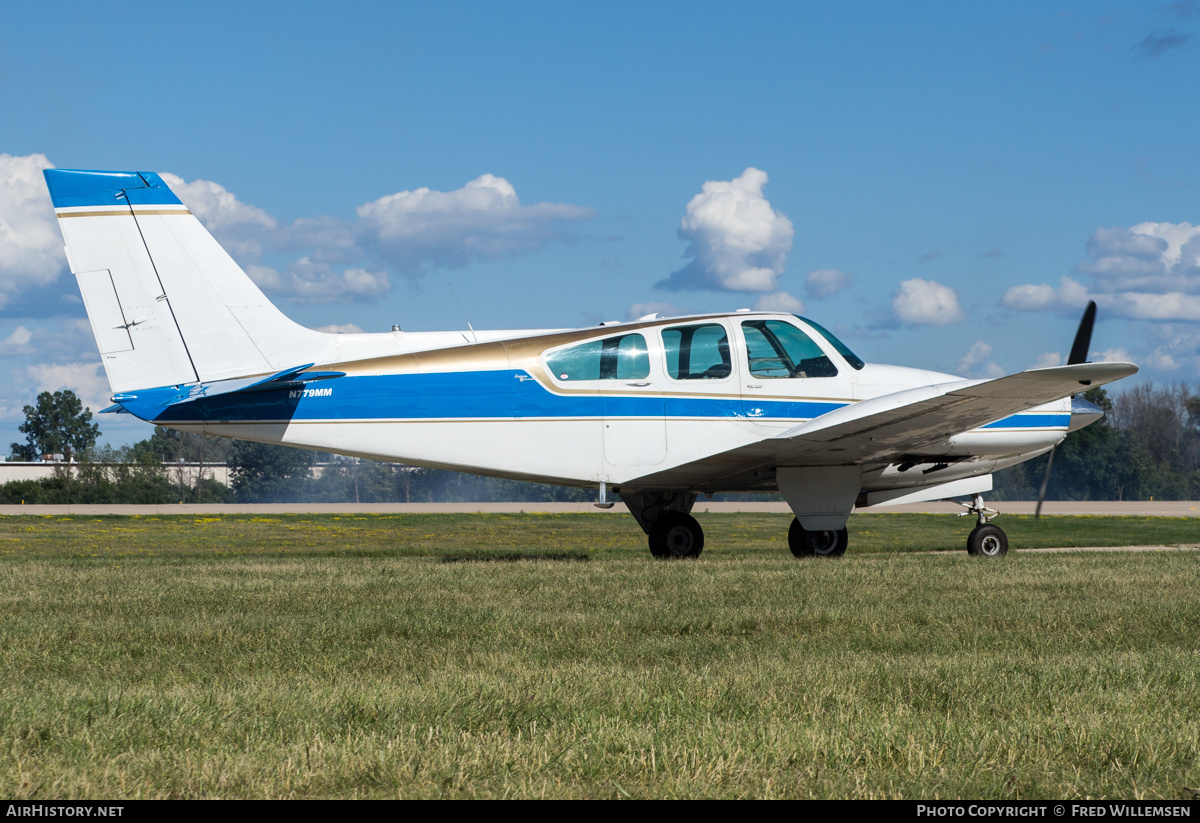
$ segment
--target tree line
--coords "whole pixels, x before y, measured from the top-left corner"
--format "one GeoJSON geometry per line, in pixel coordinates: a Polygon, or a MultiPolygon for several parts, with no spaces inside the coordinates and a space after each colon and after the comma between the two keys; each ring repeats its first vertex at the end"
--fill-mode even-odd
{"type": "MultiPolygon", "coordinates": [[[[1200,394],[1183,382],[1156,388],[1148,382],[1110,397],[1104,387],[1090,390],[1082,396],[1105,411],[1105,418],[1067,436],[1056,451],[1047,491],[1048,500],[1200,500],[1200,394]]],[[[994,500],[1035,500],[1045,473],[1049,454],[995,473],[994,500]]]]}
{"type": "MultiPolygon", "coordinates": [[[[502,502],[591,501],[595,490],[538,484],[342,457],[274,445],[214,438],[157,427],[150,438],[119,448],[95,445],[101,430],[72,391],[39,394],[35,406],[24,406],[26,421],[19,427],[27,442],[11,444],[9,460],[30,460],[44,454],[62,454],[66,462],[56,464],[52,477],[0,484],[0,503],[253,503],[502,502]],[[229,466],[230,485],[213,480],[211,473],[180,467],[180,460],[202,467],[229,466]],[[318,461],[323,464],[319,477],[313,470],[318,461]]],[[[1090,390],[1083,397],[1106,411],[1104,419],[1067,436],[1056,452],[1046,498],[1052,500],[1103,500],[1200,499],[1200,393],[1181,383],[1158,387],[1146,383],[1111,397],[1103,387],[1090,390]]],[[[992,500],[1036,499],[1049,455],[997,472],[992,500]]],[[[717,495],[717,499],[762,499],[761,495],[717,495]]]]}

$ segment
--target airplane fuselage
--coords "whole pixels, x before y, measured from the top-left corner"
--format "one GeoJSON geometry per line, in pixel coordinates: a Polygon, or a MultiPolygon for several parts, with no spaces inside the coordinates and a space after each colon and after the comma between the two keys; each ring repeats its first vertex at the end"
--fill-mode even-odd
{"type": "MultiPolygon", "coordinates": [[[[563,484],[718,492],[776,490],[775,474],[695,468],[708,457],[769,439],[831,411],[902,390],[965,382],[964,378],[926,370],[850,361],[829,339],[800,318],[785,314],[739,312],[609,325],[569,331],[501,332],[498,339],[466,343],[472,333],[370,335],[384,354],[318,366],[342,375],[267,392],[218,396],[161,408],[158,393],[179,394],[172,388],[138,392],[144,403],[125,407],[159,424],[213,435],[288,444],[403,463],[563,484]],[[824,361],[812,376],[800,375],[779,357],[751,362],[752,347],[764,343],[760,329],[789,327],[819,349],[824,361]],[[605,341],[623,342],[636,361],[626,372],[600,369],[605,341]],[[704,371],[679,371],[680,331],[709,337],[691,340],[688,355],[706,357],[704,371]],[[553,368],[560,363],[593,371],[578,374],[553,368]]],[[[987,474],[1050,448],[1064,437],[1071,422],[1071,400],[1064,398],[966,432],[950,433],[940,445],[864,467],[863,490],[868,492],[927,485],[987,474]]]]}

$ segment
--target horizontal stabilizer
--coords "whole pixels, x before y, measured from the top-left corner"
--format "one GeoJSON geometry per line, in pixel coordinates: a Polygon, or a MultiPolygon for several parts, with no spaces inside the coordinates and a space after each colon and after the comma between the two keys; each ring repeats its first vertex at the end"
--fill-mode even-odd
{"type": "MultiPolygon", "coordinates": [[[[121,409],[131,412],[144,419],[151,419],[163,408],[226,395],[276,391],[294,388],[312,382],[345,376],[345,372],[323,371],[305,371],[315,364],[310,364],[286,369],[266,377],[253,377],[166,387],[116,394],[111,398],[121,409]]],[[[104,412],[112,411],[111,407],[104,412]]]]}

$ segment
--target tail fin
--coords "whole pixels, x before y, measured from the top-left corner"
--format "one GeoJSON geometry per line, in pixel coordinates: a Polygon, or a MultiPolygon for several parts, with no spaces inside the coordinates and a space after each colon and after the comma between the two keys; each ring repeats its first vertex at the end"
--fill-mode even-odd
{"type": "Polygon", "coordinates": [[[280,312],[154,172],[121,172],[50,169],[44,173],[65,241],[68,263],[78,282],[113,392],[272,373],[302,362],[318,361],[327,348],[324,334],[301,327],[280,312]]]}

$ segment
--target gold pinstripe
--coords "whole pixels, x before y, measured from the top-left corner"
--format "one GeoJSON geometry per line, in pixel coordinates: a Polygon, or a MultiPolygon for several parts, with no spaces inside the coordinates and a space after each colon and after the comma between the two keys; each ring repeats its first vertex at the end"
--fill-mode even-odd
{"type": "MultiPolygon", "coordinates": [[[[664,326],[663,319],[613,327],[610,333],[602,328],[589,328],[507,340],[493,341],[413,353],[331,364],[319,368],[344,372],[349,375],[410,374],[510,369],[524,369],[543,386],[558,395],[634,394],[642,392],[622,391],[616,386],[606,390],[566,388],[556,385],[543,368],[541,358],[545,351],[567,344],[664,326]]],[[[855,402],[850,398],[820,397],[802,398],[789,395],[754,394],[753,400],[765,400],[831,402],[855,402]]],[[[645,393],[660,397],[697,397],[697,392],[651,390],[645,393]]],[[[728,318],[725,313],[703,316],[680,318],[679,325],[728,318]]],[[[705,398],[722,399],[741,399],[742,395],[736,392],[701,392],[705,398]]]]}
{"type": "MultiPolygon", "coordinates": [[[[67,218],[109,216],[129,216],[131,212],[127,209],[121,210],[91,211],[85,212],[56,212],[57,217],[61,219],[67,218]]],[[[167,210],[159,209],[152,210],[146,209],[134,209],[132,214],[139,215],[191,215],[190,211],[186,209],[167,210]]]]}

